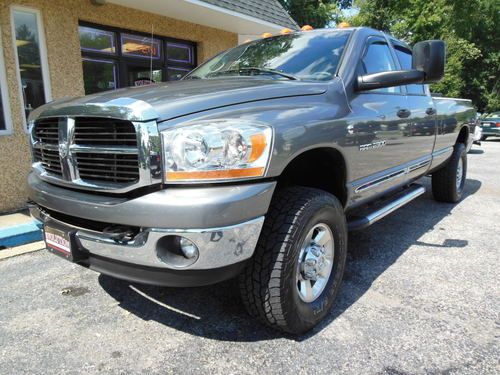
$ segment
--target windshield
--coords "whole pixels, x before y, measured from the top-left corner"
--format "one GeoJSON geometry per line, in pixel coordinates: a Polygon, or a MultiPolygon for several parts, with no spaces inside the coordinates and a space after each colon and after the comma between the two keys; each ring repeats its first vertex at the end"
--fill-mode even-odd
{"type": "Polygon", "coordinates": [[[309,32],[303,32],[272,37],[240,45],[216,56],[187,75],[184,79],[206,79],[233,76],[245,76],[264,75],[279,79],[297,79],[327,81],[334,77],[345,46],[350,34],[349,30],[331,30],[333,31],[309,32]]]}
{"type": "Polygon", "coordinates": [[[482,116],[483,119],[494,118],[499,118],[500,116],[500,112],[492,112],[494,113],[489,113],[485,115],[482,116]]]}

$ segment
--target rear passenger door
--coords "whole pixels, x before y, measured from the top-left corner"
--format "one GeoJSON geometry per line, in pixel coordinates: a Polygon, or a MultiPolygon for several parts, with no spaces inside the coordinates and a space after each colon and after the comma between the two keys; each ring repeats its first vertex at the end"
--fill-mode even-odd
{"type": "MultiPolygon", "coordinates": [[[[409,177],[416,177],[424,173],[430,162],[436,135],[436,108],[428,89],[425,85],[419,84],[413,84],[403,87],[406,91],[408,109],[410,113],[408,126],[404,133],[405,140],[404,143],[408,157],[414,162],[411,167],[409,177]]],[[[397,58],[402,70],[408,70],[412,69],[412,51],[406,46],[396,41],[392,41],[397,58]]]]}

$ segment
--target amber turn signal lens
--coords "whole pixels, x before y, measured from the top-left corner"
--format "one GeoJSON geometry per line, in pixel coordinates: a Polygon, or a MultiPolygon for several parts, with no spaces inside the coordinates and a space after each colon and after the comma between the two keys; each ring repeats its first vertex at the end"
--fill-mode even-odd
{"type": "Polygon", "coordinates": [[[260,167],[254,168],[239,169],[227,170],[198,171],[187,171],[167,172],[166,177],[167,181],[192,180],[214,180],[235,178],[254,177],[262,177],[266,168],[260,167]]]}
{"type": "Polygon", "coordinates": [[[252,145],[252,148],[250,156],[248,160],[249,163],[256,161],[263,154],[265,150],[267,145],[266,141],[266,137],[262,134],[257,134],[250,137],[252,145]]]}
{"type": "Polygon", "coordinates": [[[273,36],[273,34],[267,32],[265,33],[264,33],[260,36],[263,38],[268,38],[273,36]]]}
{"type": "Polygon", "coordinates": [[[313,30],[313,27],[309,25],[305,25],[301,27],[301,31],[309,31],[313,30]]]}

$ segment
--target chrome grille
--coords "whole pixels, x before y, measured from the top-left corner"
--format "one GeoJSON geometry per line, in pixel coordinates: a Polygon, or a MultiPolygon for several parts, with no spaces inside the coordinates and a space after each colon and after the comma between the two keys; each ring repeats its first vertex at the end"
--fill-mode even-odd
{"type": "Polygon", "coordinates": [[[45,119],[38,121],[36,126],[34,135],[37,140],[45,144],[59,144],[58,137],[58,118],[48,118],[50,119],[45,119]]]}
{"type": "Polygon", "coordinates": [[[80,178],[83,179],[98,181],[108,181],[120,183],[128,183],[138,181],[139,177],[138,160],[137,155],[98,154],[90,153],[77,153],[76,156],[77,164],[80,178]]]}
{"type": "Polygon", "coordinates": [[[41,148],[39,149],[34,149],[34,156],[35,160],[40,162],[45,170],[50,173],[58,176],[62,176],[62,170],[58,151],[55,151],[41,148]]]}
{"type": "Polygon", "coordinates": [[[77,118],[75,121],[74,143],[77,144],[89,146],[112,145],[118,145],[137,146],[137,138],[135,129],[132,123],[127,121],[95,118],[77,118]]]}
{"type": "Polygon", "coordinates": [[[107,190],[139,184],[141,176],[140,157],[141,153],[138,146],[140,138],[138,131],[131,121],[92,117],[78,117],[76,118],[56,118],[40,119],[35,122],[32,131],[33,153],[34,162],[42,167],[42,173],[50,178],[54,182],[60,181],[65,184],[99,188],[101,185],[107,190]]]}
{"type": "Polygon", "coordinates": [[[126,146],[135,148],[135,154],[102,153],[82,152],[77,152],[76,157],[77,165],[80,178],[84,180],[100,181],[120,183],[130,183],[137,182],[139,178],[139,168],[137,148],[137,137],[134,125],[130,121],[98,118],[75,118],[74,140],[74,144],[89,147],[96,150],[104,146],[126,146]]]}

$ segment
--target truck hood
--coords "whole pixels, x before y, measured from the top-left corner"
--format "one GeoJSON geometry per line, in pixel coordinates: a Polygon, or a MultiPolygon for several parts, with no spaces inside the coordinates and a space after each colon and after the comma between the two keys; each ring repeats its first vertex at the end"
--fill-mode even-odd
{"type": "Polygon", "coordinates": [[[296,81],[289,81],[250,77],[238,77],[233,78],[202,80],[189,80],[157,84],[149,86],[122,89],[76,98],[64,99],[52,102],[36,109],[30,116],[30,121],[42,117],[67,116],[93,116],[117,118],[133,121],[146,121],[153,120],[162,121],[198,112],[231,105],[277,98],[308,95],[318,95],[327,91],[327,84],[296,81]]]}

